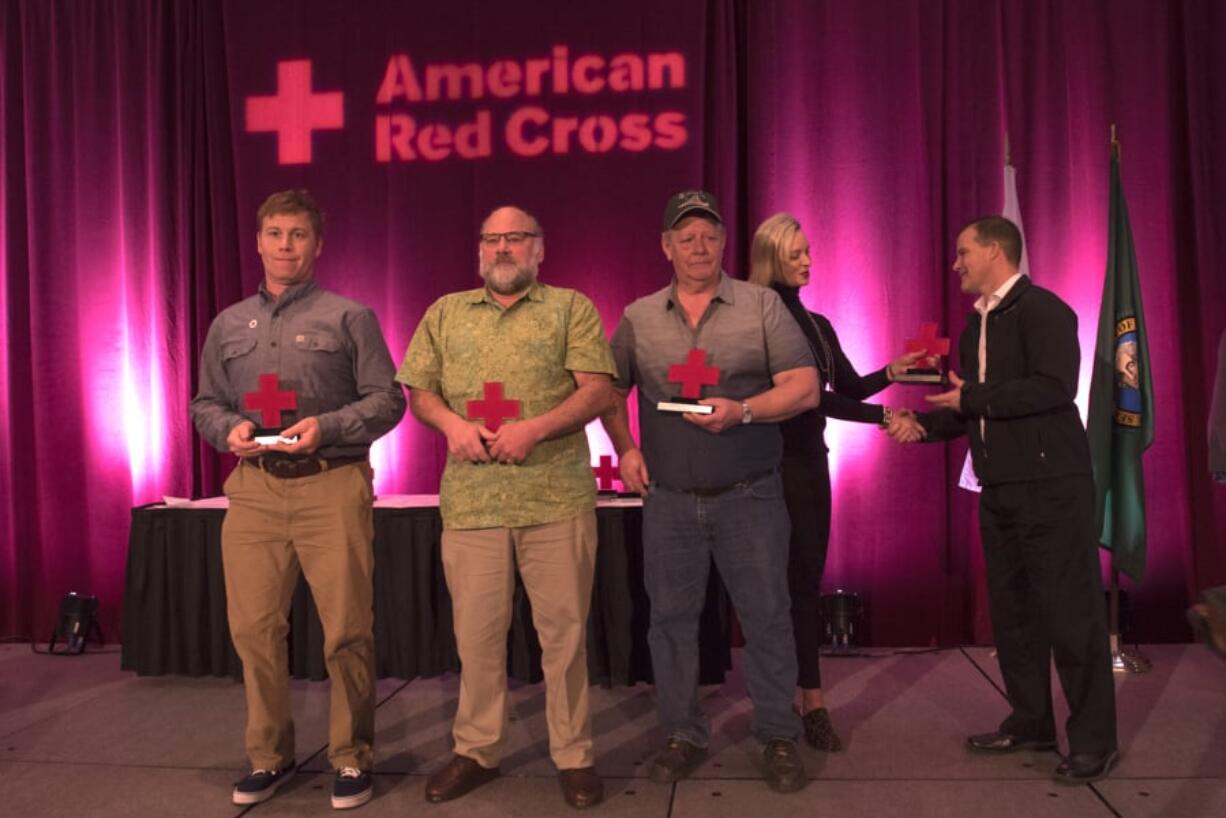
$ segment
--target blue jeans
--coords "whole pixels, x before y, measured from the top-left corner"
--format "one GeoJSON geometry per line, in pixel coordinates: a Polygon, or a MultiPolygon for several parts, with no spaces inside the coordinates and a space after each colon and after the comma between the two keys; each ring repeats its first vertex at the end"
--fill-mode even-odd
{"type": "Polygon", "coordinates": [[[792,706],[797,671],[787,574],[790,525],[779,474],[775,473],[735,487],[714,497],[702,497],[653,484],[643,506],[644,578],[651,604],[649,637],[660,721],[668,734],[705,747],[709,744],[710,725],[698,705],[698,623],[705,599],[709,567],[712,556],[730,594],[747,640],[746,680],[753,707],[752,729],[757,740],[795,739],[801,727],[792,706]]]}

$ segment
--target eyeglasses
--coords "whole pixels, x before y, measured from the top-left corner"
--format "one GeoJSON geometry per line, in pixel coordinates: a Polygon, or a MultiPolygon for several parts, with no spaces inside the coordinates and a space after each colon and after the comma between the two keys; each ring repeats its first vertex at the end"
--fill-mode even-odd
{"type": "Polygon", "coordinates": [[[538,232],[520,231],[508,231],[510,232],[492,233],[482,233],[479,235],[480,241],[483,245],[491,247],[497,246],[504,238],[510,246],[519,245],[529,238],[535,238],[540,236],[538,232]]]}

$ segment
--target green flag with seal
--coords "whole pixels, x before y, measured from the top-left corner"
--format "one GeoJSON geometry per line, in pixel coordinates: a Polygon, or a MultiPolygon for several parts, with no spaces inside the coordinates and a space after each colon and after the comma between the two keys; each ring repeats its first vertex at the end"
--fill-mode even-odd
{"type": "Polygon", "coordinates": [[[1112,145],[1107,262],[1093,366],[1087,424],[1096,490],[1096,519],[1100,544],[1113,552],[1113,566],[1136,581],[1142,580],[1146,558],[1145,498],[1141,454],[1152,444],[1154,423],[1150,363],[1134,244],[1121,179],[1118,143],[1112,145]]]}

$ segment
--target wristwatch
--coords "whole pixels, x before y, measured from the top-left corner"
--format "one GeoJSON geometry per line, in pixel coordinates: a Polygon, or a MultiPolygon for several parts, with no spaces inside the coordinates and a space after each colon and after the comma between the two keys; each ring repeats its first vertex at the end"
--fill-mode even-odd
{"type": "Polygon", "coordinates": [[[743,401],[741,404],[741,424],[750,424],[753,420],[753,415],[748,403],[743,401]]]}
{"type": "Polygon", "coordinates": [[[883,428],[889,427],[893,420],[894,412],[889,406],[883,406],[883,416],[879,425],[883,428]]]}

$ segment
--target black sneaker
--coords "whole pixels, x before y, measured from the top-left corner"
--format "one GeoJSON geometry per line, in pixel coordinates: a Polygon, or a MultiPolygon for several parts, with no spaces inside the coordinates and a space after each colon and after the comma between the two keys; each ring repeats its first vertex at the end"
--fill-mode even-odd
{"type": "Polygon", "coordinates": [[[244,778],[235,784],[232,794],[232,803],[236,805],[249,805],[259,803],[271,798],[280,787],[293,776],[296,768],[292,765],[282,770],[278,771],[263,769],[255,769],[244,778]]]}
{"type": "Polygon", "coordinates": [[[777,792],[788,793],[798,791],[806,785],[807,779],[803,765],[794,742],[786,739],[775,739],[768,742],[763,749],[763,757],[765,778],[769,787],[777,792]]]}
{"type": "Polygon", "coordinates": [[[350,767],[345,767],[336,772],[331,800],[331,804],[334,809],[348,809],[358,807],[370,801],[373,796],[373,780],[369,771],[364,771],[350,767]]]}

